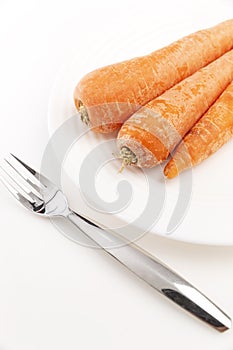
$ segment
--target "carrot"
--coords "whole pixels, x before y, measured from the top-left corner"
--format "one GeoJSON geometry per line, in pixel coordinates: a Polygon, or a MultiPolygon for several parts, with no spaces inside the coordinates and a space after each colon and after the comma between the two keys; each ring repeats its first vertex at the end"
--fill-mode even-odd
{"type": "Polygon", "coordinates": [[[79,83],[76,87],[74,93],[74,101],[77,108],[80,112],[82,121],[88,124],[97,132],[107,133],[119,129],[122,124],[137,110],[151,100],[158,96],[171,87],[182,80],[187,77],[233,48],[233,19],[231,19],[211,28],[199,31],[183,38],[163,48],[143,57],[138,57],[130,60],[100,68],[86,75],[79,83]]]}
{"type": "Polygon", "coordinates": [[[210,108],[206,113],[196,124],[184,138],[184,139],[178,147],[172,159],[169,161],[164,170],[165,176],[170,179],[175,177],[184,170],[200,163],[211,155],[216,152],[227,142],[233,137],[233,81],[226,89],[218,99],[210,108]]]}
{"type": "Polygon", "coordinates": [[[118,145],[122,159],[124,164],[134,164],[140,167],[152,167],[167,159],[170,153],[197,121],[215,101],[233,79],[233,49],[227,53],[165,92],[164,94],[151,101],[130,117],[124,124],[120,130],[118,136],[118,145]]]}

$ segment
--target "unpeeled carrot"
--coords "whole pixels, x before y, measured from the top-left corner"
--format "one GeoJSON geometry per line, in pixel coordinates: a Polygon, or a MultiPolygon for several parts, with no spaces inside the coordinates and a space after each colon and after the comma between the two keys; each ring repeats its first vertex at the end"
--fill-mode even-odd
{"type": "Polygon", "coordinates": [[[233,79],[233,49],[227,53],[165,92],[164,94],[151,101],[130,117],[124,124],[120,130],[118,136],[118,144],[124,164],[134,164],[140,167],[152,167],[167,159],[170,153],[197,121],[207,110],[219,96],[233,79]]]}
{"type": "Polygon", "coordinates": [[[164,170],[165,176],[170,179],[176,177],[181,172],[200,163],[211,155],[216,152],[233,137],[233,81],[226,89],[218,99],[210,108],[205,115],[201,118],[184,138],[180,145],[178,146],[172,159],[169,161],[164,170]]]}
{"type": "Polygon", "coordinates": [[[81,119],[92,127],[95,131],[104,133],[111,132],[117,129],[137,110],[151,100],[160,95],[165,91],[174,85],[222,55],[233,47],[233,20],[231,19],[211,28],[199,31],[183,38],[175,42],[170,45],[145,56],[136,58],[95,70],[81,79],[74,92],[74,98],[75,104],[81,115],[81,119]]]}

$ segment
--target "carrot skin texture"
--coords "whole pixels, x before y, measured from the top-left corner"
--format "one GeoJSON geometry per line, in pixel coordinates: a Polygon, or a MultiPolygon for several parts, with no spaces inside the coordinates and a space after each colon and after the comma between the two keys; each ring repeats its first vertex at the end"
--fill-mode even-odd
{"type": "Polygon", "coordinates": [[[214,27],[196,32],[148,55],[104,67],[96,70],[86,75],[77,85],[74,92],[74,101],[78,110],[80,100],[88,112],[91,127],[97,132],[108,133],[120,128],[121,125],[137,110],[151,100],[155,98],[171,87],[230,50],[233,46],[233,19],[219,24],[214,27]]]}
{"type": "Polygon", "coordinates": [[[167,178],[171,179],[175,177],[180,173],[185,170],[200,163],[216,152],[233,137],[233,81],[226,89],[218,99],[210,108],[207,112],[197,123],[184,138],[182,142],[178,147],[172,159],[168,163],[164,169],[164,173],[167,178]]]}
{"type": "Polygon", "coordinates": [[[184,136],[215,101],[233,79],[233,49],[224,55],[171,88],[162,95],[151,101],[130,117],[121,128],[118,135],[118,148],[127,147],[137,156],[138,160],[137,165],[141,167],[152,167],[166,160],[169,155],[184,136]]]}

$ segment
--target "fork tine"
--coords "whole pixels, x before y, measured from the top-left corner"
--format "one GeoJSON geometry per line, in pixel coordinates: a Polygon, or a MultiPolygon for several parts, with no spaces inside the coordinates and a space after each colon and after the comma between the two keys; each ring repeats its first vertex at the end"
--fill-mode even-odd
{"type": "MultiPolygon", "coordinates": [[[[50,181],[45,177],[30,167],[25,163],[17,157],[11,153],[10,152],[11,157],[12,157],[22,166],[33,175],[33,177],[37,179],[37,184],[31,181],[28,177],[26,179],[23,175],[23,174],[11,164],[10,165],[16,170],[18,174],[25,178],[33,187],[36,186],[39,188],[38,184],[42,185],[40,186],[42,187],[46,187],[49,185],[50,181]]],[[[6,162],[10,163],[9,161],[6,162]]]]}
{"type": "Polygon", "coordinates": [[[28,194],[23,191],[23,189],[21,193],[11,184],[10,183],[0,172],[0,180],[2,183],[6,188],[14,197],[15,198],[25,207],[31,210],[33,203],[32,199],[29,200],[27,197],[28,197],[28,194]]]}
{"type": "Polygon", "coordinates": [[[14,197],[18,200],[19,200],[18,193],[18,191],[7,181],[6,180],[0,172],[0,180],[2,183],[14,197]]]}
{"type": "Polygon", "coordinates": [[[37,172],[26,164],[21,160],[11,153],[9,154],[14,158],[29,171],[32,175],[36,176],[37,174],[37,172]]]}
{"type": "MultiPolygon", "coordinates": [[[[41,202],[42,200],[43,199],[37,196],[37,195],[30,191],[30,192],[25,191],[25,190],[22,186],[22,185],[17,182],[2,166],[0,166],[0,168],[4,173],[7,178],[11,180],[12,184],[9,183],[9,180],[7,181],[6,177],[5,180],[16,192],[20,194],[24,197],[28,197],[28,200],[32,203],[41,202]],[[19,190],[16,189],[13,185],[13,184],[17,186],[19,190]]],[[[3,176],[2,177],[3,179],[3,176]]]]}
{"type": "Polygon", "coordinates": [[[39,180],[34,181],[34,182],[29,179],[29,177],[24,174],[17,169],[9,160],[5,159],[4,160],[18,175],[23,179],[34,189],[39,193],[41,192],[41,187],[36,183],[39,183],[39,180]]]}

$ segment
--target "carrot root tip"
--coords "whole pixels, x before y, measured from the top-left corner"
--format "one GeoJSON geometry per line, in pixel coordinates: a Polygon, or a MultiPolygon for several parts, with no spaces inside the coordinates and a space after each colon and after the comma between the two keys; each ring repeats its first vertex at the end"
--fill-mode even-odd
{"type": "MultiPolygon", "coordinates": [[[[119,174],[122,173],[125,167],[125,164],[122,162],[121,166],[118,172],[119,174]]],[[[115,159],[119,160],[121,158],[119,154],[118,153],[114,153],[113,151],[112,155],[113,155],[115,159]]]]}
{"type": "Polygon", "coordinates": [[[118,172],[120,174],[124,171],[125,167],[125,165],[122,161],[121,167],[118,172]]]}
{"type": "Polygon", "coordinates": [[[82,101],[79,100],[78,103],[78,108],[79,114],[80,112],[81,121],[87,125],[91,124],[90,123],[90,121],[86,107],[83,105],[82,101]]]}
{"type": "Polygon", "coordinates": [[[120,157],[122,160],[122,165],[121,169],[124,169],[125,166],[132,165],[136,164],[138,161],[137,156],[127,147],[125,146],[121,148],[120,153],[120,157]]]}

